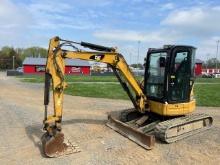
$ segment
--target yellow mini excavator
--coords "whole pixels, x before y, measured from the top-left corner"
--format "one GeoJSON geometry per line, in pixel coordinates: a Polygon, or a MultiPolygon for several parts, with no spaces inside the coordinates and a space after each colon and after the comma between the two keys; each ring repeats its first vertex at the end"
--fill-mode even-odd
{"type": "Polygon", "coordinates": [[[78,152],[77,148],[73,145],[64,141],[64,135],[61,130],[62,117],[63,95],[64,89],[68,86],[64,80],[65,58],[87,60],[105,63],[111,67],[123,88],[127,93],[135,108],[117,112],[109,113],[107,125],[108,126],[146,149],[152,149],[155,142],[155,137],[167,143],[171,143],[207,129],[212,126],[213,118],[205,114],[194,114],[195,107],[196,103],[193,95],[195,55],[196,48],[191,46],[179,45],[167,45],[160,49],[150,48],[145,59],[145,71],[143,83],[138,82],[129,68],[123,56],[117,52],[116,48],[102,46],[84,42],[77,42],[60,39],[59,37],[53,37],[50,41],[46,66],[44,103],[45,107],[44,130],[46,131],[42,138],[42,144],[44,153],[49,157],[56,157],[67,154],[78,152]],[[48,116],[48,110],[50,85],[52,85],[54,107],[54,111],[53,115],[48,116]]]}

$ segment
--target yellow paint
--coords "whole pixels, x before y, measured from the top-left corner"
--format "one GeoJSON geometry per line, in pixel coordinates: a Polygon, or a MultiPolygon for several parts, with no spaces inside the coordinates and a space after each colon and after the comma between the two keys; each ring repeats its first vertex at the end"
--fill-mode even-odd
{"type": "Polygon", "coordinates": [[[49,123],[47,124],[51,123],[55,123],[55,122],[60,120],[58,119],[60,118],[52,116],[48,116],[46,121],[43,123],[49,123]]]}
{"type": "Polygon", "coordinates": [[[149,101],[150,111],[151,111],[157,114],[164,116],[176,116],[192,113],[195,109],[195,100],[193,100],[187,103],[170,104],[162,103],[150,100],[149,101]]]}

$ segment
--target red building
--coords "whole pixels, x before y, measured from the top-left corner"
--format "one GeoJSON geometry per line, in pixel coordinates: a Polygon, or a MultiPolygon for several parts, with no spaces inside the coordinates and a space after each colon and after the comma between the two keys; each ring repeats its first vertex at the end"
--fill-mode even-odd
{"type": "Polygon", "coordinates": [[[202,69],[202,73],[205,74],[220,74],[220,70],[218,67],[217,69],[213,68],[205,68],[207,69],[202,69]]]}
{"type": "Polygon", "coordinates": [[[203,61],[199,59],[196,59],[195,64],[195,75],[197,76],[201,76],[202,74],[202,65],[203,61]]]}
{"type": "MultiPolygon", "coordinates": [[[[66,74],[81,75],[90,75],[90,65],[88,61],[81,60],[77,59],[65,59],[65,72],[66,74]]],[[[45,72],[46,58],[35,58],[27,57],[23,62],[23,73],[26,74],[41,74],[45,72]]]]}

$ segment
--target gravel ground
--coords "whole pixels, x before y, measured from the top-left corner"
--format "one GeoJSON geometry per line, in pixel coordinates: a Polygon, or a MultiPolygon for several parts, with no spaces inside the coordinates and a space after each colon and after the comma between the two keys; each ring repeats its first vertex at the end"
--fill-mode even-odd
{"type": "MultiPolygon", "coordinates": [[[[219,164],[220,160],[220,117],[219,108],[212,108],[198,107],[196,112],[211,114],[214,118],[214,126],[209,130],[175,143],[171,144],[165,144],[157,141],[155,148],[149,151],[145,150],[134,143],[105,126],[108,112],[133,107],[129,101],[78,97],[65,95],[63,123],[63,131],[66,137],[77,144],[82,151],[78,153],[54,159],[44,157],[41,150],[40,138],[43,133],[42,129],[43,109],[43,88],[42,84],[35,84],[23,83],[12,77],[7,77],[1,71],[0,76],[0,110],[1,114],[0,119],[0,164],[62,164],[91,165],[103,165],[107,164],[116,165],[120,165],[163,164],[219,164]]],[[[53,107],[51,102],[49,109],[51,112],[53,107]]]]}

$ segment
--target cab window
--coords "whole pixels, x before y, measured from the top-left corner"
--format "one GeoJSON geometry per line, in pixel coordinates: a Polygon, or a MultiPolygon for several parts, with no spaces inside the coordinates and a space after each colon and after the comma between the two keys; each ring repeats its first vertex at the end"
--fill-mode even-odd
{"type": "Polygon", "coordinates": [[[146,84],[146,91],[147,95],[151,97],[159,98],[159,99],[163,97],[164,93],[164,85],[165,69],[167,54],[166,52],[160,52],[158,53],[151,53],[149,57],[148,65],[148,69],[147,74],[148,76],[146,84]]]}

